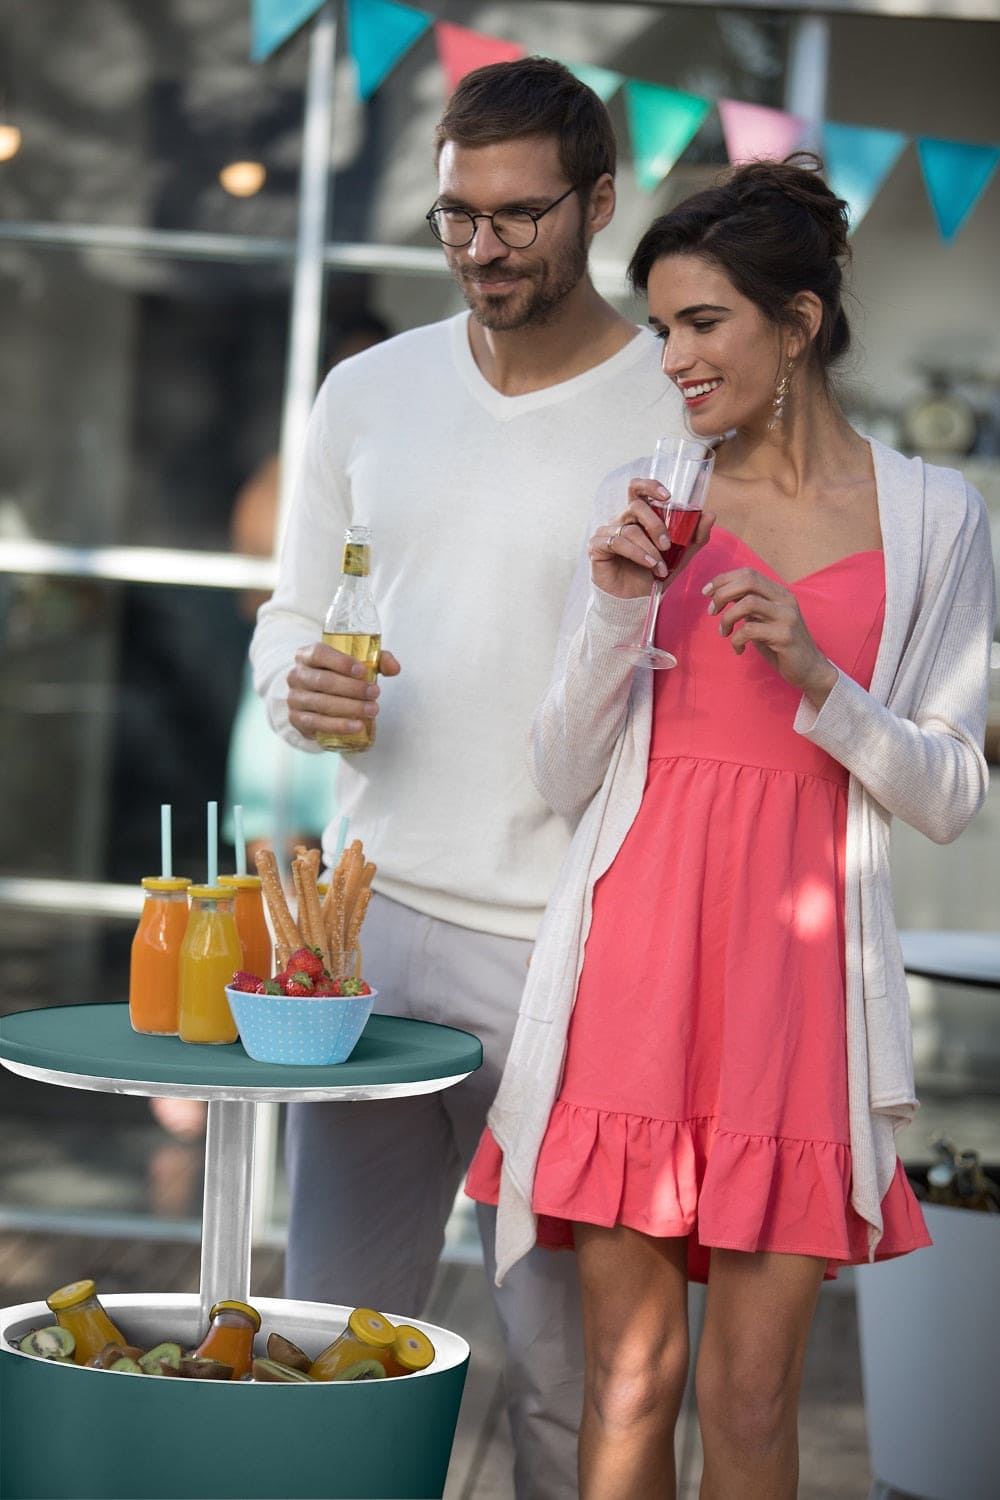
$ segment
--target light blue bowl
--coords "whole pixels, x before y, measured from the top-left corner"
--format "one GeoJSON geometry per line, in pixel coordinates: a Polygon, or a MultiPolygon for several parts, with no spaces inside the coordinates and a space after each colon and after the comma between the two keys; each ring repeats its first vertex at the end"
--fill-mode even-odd
{"type": "Polygon", "coordinates": [[[347,1061],[360,1037],[373,1007],[377,992],[357,997],[292,997],[241,992],[227,986],[226,995],[243,1045],[249,1057],[262,1062],[300,1066],[323,1066],[347,1061]]]}

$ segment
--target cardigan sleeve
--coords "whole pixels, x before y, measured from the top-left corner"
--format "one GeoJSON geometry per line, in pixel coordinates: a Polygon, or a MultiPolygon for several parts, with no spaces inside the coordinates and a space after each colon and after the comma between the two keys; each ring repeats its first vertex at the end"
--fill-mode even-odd
{"type": "MultiPolygon", "coordinates": [[[[614,646],[637,635],[645,615],[647,598],[620,599],[596,588],[591,582],[589,558],[585,552],[579,563],[567,597],[550,684],[536,714],[529,737],[529,770],[538,792],[555,812],[571,817],[579,816],[600,787],[627,714],[635,667],[614,646]]],[[[601,485],[594,506],[591,531],[622,508],[629,479],[646,471],[646,459],[616,469],[601,485]]]]}
{"type": "Polygon", "coordinates": [[[984,507],[973,490],[968,521],[944,571],[930,580],[887,706],[880,703],[843,672],[819,712],[804,698],[795,718],[795,728],[836,758],[891,815],[898,816],[939,844],[956,839],[985,799],[989,774],[982,751],[988,701],[991,646],[995,620],[994,576],[988,524],[984,507]]]}

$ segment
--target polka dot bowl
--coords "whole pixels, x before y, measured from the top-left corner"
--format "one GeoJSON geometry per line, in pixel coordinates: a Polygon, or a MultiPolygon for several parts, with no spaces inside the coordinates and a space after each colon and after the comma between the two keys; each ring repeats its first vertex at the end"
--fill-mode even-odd
{"type": "Polygon", "coordinates": [[[246,993],[227,987],[226,993],[242,1044],[250,1057],[261,1062],[307,1067],[326,1066],[348,1060],[363,1032],[377,995],[376,990],[367,995],[347,997],[292,997],[246,993]]]}

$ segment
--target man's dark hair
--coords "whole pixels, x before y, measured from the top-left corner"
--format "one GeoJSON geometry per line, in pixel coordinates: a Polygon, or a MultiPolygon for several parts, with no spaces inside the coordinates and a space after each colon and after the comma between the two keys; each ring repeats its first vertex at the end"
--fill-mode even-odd
{"type": "Polygon", "coordinates": [[[557,61],[537,56],[479,67],[460,80],[435,131],[435,156],[448,141],[467,148],[489,145],[530,136],[548,136],[557,139],[561,166],[569,183],[587,192],[605,172],[614,175],[616,164],[616,142],[608,112],[597,94],[557,61]]]}

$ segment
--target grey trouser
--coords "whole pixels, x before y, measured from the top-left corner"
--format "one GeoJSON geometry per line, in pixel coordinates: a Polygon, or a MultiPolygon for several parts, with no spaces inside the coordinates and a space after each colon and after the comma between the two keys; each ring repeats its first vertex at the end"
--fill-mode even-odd
{"type": "MultiPolygon", "coordinates": [[[[435,1094],[371,1102],[292,1105],[288,1109],[287,1159],[291,1199],[285,1292],[290,1298],[373,1306],[419,1318],[430,1291],[454,1197],[480,1136],[509,1045],[532,944],[485,934],[426,917],[377,895],[368,910],[363,936],[365,978],[378,990],[378,1011],[448,1024],[478,1035],[484,1047],[484,1066],[460,1084],[435,1094]]],[[[573,1500],[576,1495],[576,1437],[582,1405],[582,1327],[575,1255],[535,1249],[511,1271],[500,1290],[493,1286],[494,1209],[476,1206],[488,1279],[505,1341],[507,1406],[515,1448],[515,1486],[518,1500],[573,1500]]]]}

